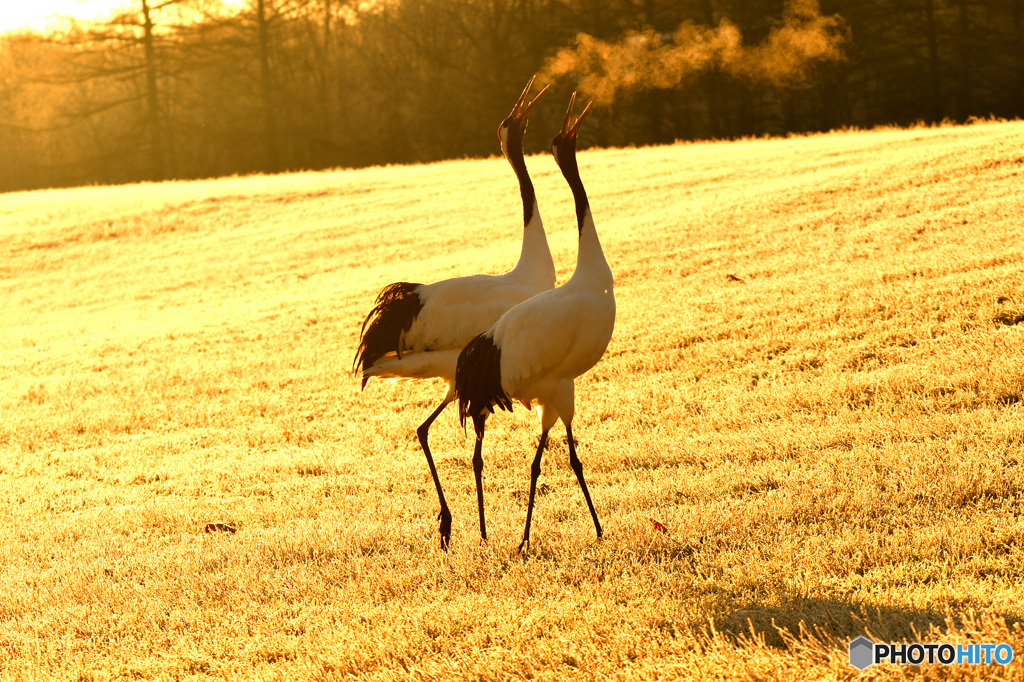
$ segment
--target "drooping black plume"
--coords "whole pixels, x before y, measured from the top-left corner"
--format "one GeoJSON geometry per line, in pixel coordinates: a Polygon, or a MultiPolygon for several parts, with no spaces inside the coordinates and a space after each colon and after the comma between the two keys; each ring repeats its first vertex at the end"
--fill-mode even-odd
{"type": "Polygon", "coordinates": [[[477,416],[487,411],[494,412],[494,405],[510,412],[513,406],[511,400],[502,389],[500,371],[500,349],[493,343],[493,338],[484,333],[474,338],[461,352],[457,362],[455,382],[455,396],[458,401],[460,421],[465,427],[467,417],[477,416]]]}
{"type": "Polygon", "coordinates": [[[389,353],[395,352],[400,359],[403,349],[400,343],[402,334],[409,330],[424,304],[416,291],[422,284],[405,282],[398,282],[387,286],[378,295],[375,306],[366,317],[362,326],[353,368],[363,371],[362,388],[367,384],[368,377],[365,373],[373,364],[389,353]]]}

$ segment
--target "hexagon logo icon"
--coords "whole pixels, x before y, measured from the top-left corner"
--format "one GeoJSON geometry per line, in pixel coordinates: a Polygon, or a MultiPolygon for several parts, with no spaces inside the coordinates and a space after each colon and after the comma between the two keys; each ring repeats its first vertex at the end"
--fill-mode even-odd
{"type": "Polygon", "coordinates": [[[872,665],[873,661],[873,641],[864,636],[860,636],[849,643],[849,663],[854,667],[862,671],[872,665]]]}

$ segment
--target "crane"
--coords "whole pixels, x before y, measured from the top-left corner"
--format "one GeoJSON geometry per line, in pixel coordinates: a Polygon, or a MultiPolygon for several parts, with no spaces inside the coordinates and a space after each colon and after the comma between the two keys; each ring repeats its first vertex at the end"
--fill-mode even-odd
{"type": "MultiPolygon", "coordinates": [[[[466,343],[486,329],[512,306],[554,286],[555,271],[533,186],[525,162],[522,145],[529,113],[546,90],[546,86],[530,101],[527,96],[535,80],[535,75],[527,84],[511,112],[499,125],[498,134],[502,152],[517,176],[523,205],[523,238],[520,256],[513,268],[502,275],[478,274],[448,279],[428,284],[398,282],[384,287],[363,323],[353,366],[354,371],[361,373],[363,389],[371,377],[398,379],[442,379],[448,387],[441,402],[416,430],[438,493],[441,548],[447,551],[451,532],[451,516],[430,450],[428,439],[430,426],[454,397],[455,369],[459,353],[466,343]]],[[[475,471],[479,489],[481,469],[475,471]]]]}
{"type": "MultiPolygon", "coordinates": [[[[529,547],[530,528],[542,455],[550,430],[559,419],[565,424],[570,461],[593,520],[598,538],[602,537],[602,529],[590,495],[576,450],[571,426],[574,414],[575,378],[585,373],[601,359],[611,338],[615,316],[613,276],[602,249],[576,159],[577,133],[590,105],[586,106],[573,125],[574,91],[562,128],[551,144],[551,152],[574,196],[579,240],[577,264],[573,276],[560,287],[545,291],[509,309],[485,332],[473,339],[462,351],[457,362],[455,389],[461,423],[465,426],[467,417],[473,420],[476,436],[474,460],[480,459],[486,419],[497,408],[511,410],[514,400],[537,408],[541,430],[539,444],[531,468],[530,492],[525,528],[519,551],[529,547]]],[[[478,476],[478,499],[482,536],[484,532],[483,497],[478,476]]]]}

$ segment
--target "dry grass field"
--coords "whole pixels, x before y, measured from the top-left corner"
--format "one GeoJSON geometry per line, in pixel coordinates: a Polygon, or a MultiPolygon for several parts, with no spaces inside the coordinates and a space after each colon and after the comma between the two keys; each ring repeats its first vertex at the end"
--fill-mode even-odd
{"type": "MultiPolygon", "coordinates": [[[[398,679],[873,679],[894,677],[1024,679],[1024,666],[874,666],[861,675],[847,663],[847,641],[865,632],[882,641],[1008,642],[1024,658],[1024,123],[1011,122],[580,153],[580,168],[616,280],[617,327],[605,359],[577,383],[576,437],[606,538],[598,541],[569,464],[563,429],[556,426],[544,463],[529,555],[517,556],[538,425],[525,409],[491,418],[484,450],[489,542],[479,542],[469,437],[451,407],[434,425],[431,443],[454,516],[451,553],[438,549],[435,494],[414,430],[442,395],[441,385],[371,382],[362,393],[350,370],[358,328],[380,287],[398,279],[423,281],[511,267],[520,247],[521,209],[513,173],[502,158],[402,167],[0,195],[0,680],[398,679]],[[209,523],[231,524],[238,532],[204,532],[209,523]]],[[[572,198],[549,155],[528,158],[562,283],[576,262],[572,198]]]]}

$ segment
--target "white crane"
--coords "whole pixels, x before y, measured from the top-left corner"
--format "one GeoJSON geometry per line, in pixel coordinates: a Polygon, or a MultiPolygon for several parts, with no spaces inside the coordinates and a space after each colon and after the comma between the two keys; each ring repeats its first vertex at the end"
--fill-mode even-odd
{"type": "MultiPolygon", "coordinates": [[[[439,514],[442,549],[447,549],[450,540],[451,516],[428,444],[429,427],[454,397],[455,369],[459,353],[466,343],[491,325],[512,306],[554,286],[555,270],[531,180],[526,167],[522,146],[528,114],[546,90],[547,85],[528,103],[528,95],[536,76],[528,83],[509,116],[497,128],[502,152],[514,170],[519,182],[524,212],[524,230],[520,257],[512,270],[500,275],[477,274],[425,284],[398,282],[383,288],[362,326],[353,369],[361,373],[363,389],[370,377],[406,379],[441,378],[448,386],[442,402],[416,430],[438,493],[441,510],[439,514]]],[[[473,461],[479,491],[481,481],[482,459],[473,461]]]]}
{"type": "MultiPolygon", "coordinates": [[[[486,418],[497,407],[511,411],[514,400],[537,406],[542,433],[531,469],[530,495],[524,534],[519,550],[528,547],[533,507],[542,454],[549,431],[560,418],[565,425],[571,466],[583,492],[599,538],[603,533],[577,455],[571,428],[574,411],[574,379],[592,368],[605,352],[614,328],[615,308],[612,274],[602,250],[576,160],[577,133],[590,105],[585,108],[574,125],[570,125],[575,97],[573,93],[561,132],[553,139],[551,151],[574,195],[579,234],[578,260],[574,274],[563,286],[539,294],[509,309],[489,330],[473,339],[459,355],[454,389],[463,426],[468,416],[473,419],[476,435],[474,461],[480,458],[486,418]]],[[[483,529],[482,492],[478,489],[481,523],[483,529]]]]}

